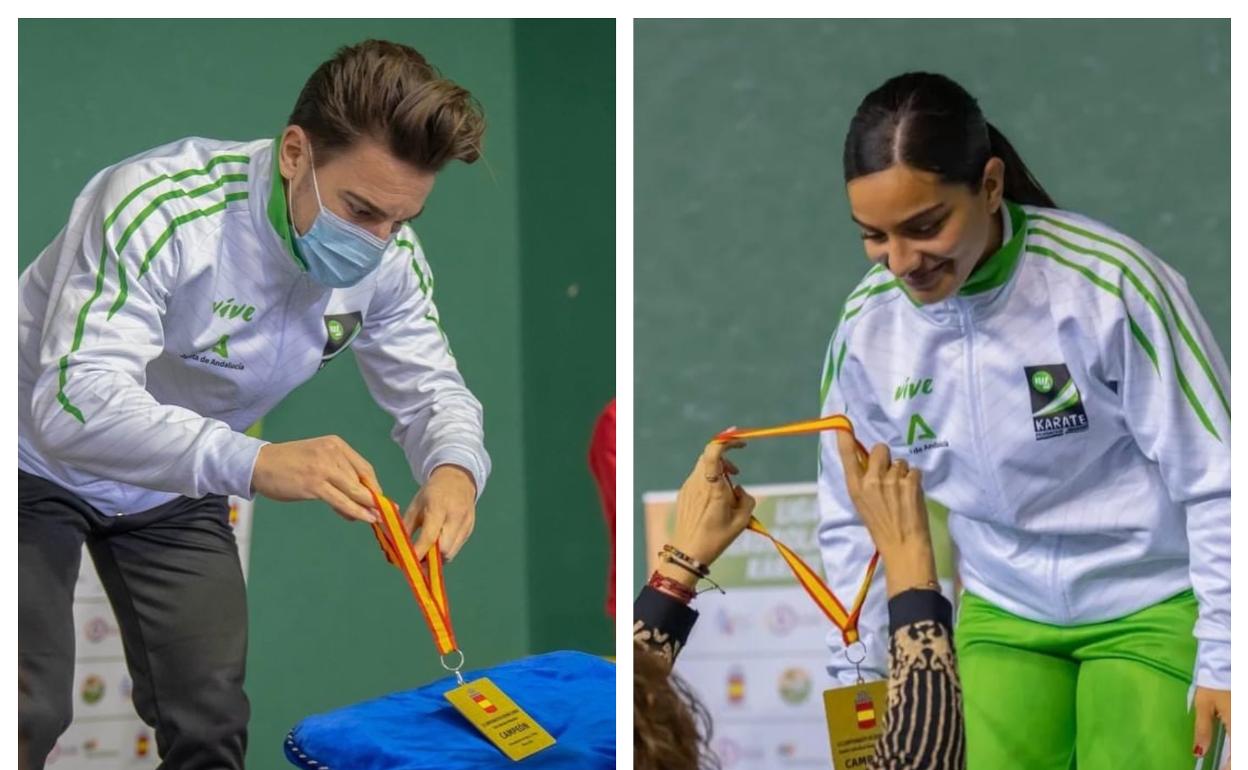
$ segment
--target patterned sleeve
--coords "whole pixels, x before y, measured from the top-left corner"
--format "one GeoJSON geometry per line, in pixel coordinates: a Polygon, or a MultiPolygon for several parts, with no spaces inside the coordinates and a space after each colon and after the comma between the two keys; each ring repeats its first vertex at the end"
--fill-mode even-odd
{"type": "Polygon", "coordinates": [[[698,612],[669,596],[645,585],[634,603],[634,641],[645,646],[649,651],[664,658],[670,666],[683,648],[698,616],[698,612]]]}
{"type": "Polygon", "coordinates": [[[915,589],[898,594],[889,601],[890,649],[890,671],[885,729],[877,744],[872,770],[962,770],[965,766],[965,740],[961,690],[952,638],[952,611],[950,603],[938,591],[915,589]]]}

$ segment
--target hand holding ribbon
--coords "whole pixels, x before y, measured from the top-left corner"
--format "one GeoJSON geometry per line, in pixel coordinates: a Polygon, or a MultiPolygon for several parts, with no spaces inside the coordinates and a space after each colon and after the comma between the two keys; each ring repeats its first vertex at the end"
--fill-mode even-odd
{"type": "Polygon", "coordinates": [[[407,531],[404,527],[396,504],[376,490],[371,490],[376,507],[381,515],[379,521],[373,525],[373,531],[387,560],[402,571],[421,610],[442,660],[443,667],[453,672],[462,685],[463,680],[459,673],[464,661],[462,652],[458,648],[451,621],[449,603],[446,596],[441,550],[434,546],[427,553],[428,580],[422,572],[407,531]],[[459,652],[459,659],[455,665],[447,665],[446,656],[459,652]]]}
{"type": "MultiPolygon", "coordinates": [[[[751,517],[748,528],[770,540],[803,588],[835,626],[840,630],[847,646],[859,640],[857,623],[880,558],[878,552],[873,555],[867,566],[865,575],[852,605],[847,610],[819,574],[802,560],[794,551],[771,535],[757,518],[751,517]]],[[[837,414],[812,420],[806,420],[767,428],[745,429],[731,429],[716,436],[713,441],[724,443],[749,439],[804,435],[831,430],[840,431],[852,440],[859,464],[865,466],[869,454],[853,437],[853,425],[846,416],[837,414]]]]}
{"type": "Polygon", "coordinates": [[[904,459],[893,460],[887,445],[879,444],[872,449],[865,463],[858,452],[861,448],[848,434],[840,433],[836,439],[844,471],[848,495],[868,530],[875,545],[885,564],[887,591],[889,598],[911,588],[939,588],[929,525],[929,516],[922,488],[922,473],[908,464],[904,459]]]}

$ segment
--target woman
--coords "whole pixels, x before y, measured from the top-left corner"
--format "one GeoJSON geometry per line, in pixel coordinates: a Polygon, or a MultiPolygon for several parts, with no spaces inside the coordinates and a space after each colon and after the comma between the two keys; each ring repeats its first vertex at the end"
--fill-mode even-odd
{"type": "MultiPolygon", "coordinates": [[[[866,97],[851,122],[843,153],[849,205],[873,267],[850,297],[830,342],[822,382],[823,413],[845,412],[874,454],[890,450],[924,472],[926,493],[946,506],[964,587],[956,636],[964,690],[968,768],[972,770],[1123,767],[1165,770],[1186,766],[1208,749],[1215,716],[1230,728],[1229,373],[1180,275],[1136,242],[1087,217],[1057,209],[1004,136],[986,121],[973,97],[947,77],[915,72],[891,79],[866,97]],[[1194,676],[1194,717],[1187,707],[1194,676]]],[[[820,540],[829,582],[837,593],[850,593],[874,548],[845,481],[834,438],[821,442],[820,540]]],[[[884,601],[870,598],[861,620],[867,665],[883,672],[884,601]]],[[[833,665],[842,682],[854,675],[844,650],[834,648],[833,665]]]]}
{"type": "MultiPolygon", "coordinates": [[[[852,439],[846,436],[839,447],[852,471],[848,478],[863,512],[862,517],[887,569],[888,610],[891,630],[890,681],[885,729],[868,770],[960,770],[964,763],[960,696],[951,637],[951,604],[939,593],[919,472],[879,451],[873,455],[865,469],[858,469],[852,439]]],[[[677,562],[663,561],[635,603],[634,770],[689,770],[715,763],[707,745],[711,727],[709,714],[678,678],[669,675],[670,666],[682,648],[699,614],[689,606],[699,577],[677,562]]],[[[678,493],[673,548],[681,555],[708,568],[747,526],[755,500],[730,481],[737,468],[723,458],[724,449],[744,447],[744,443],[709,444],[678,493]]]]}

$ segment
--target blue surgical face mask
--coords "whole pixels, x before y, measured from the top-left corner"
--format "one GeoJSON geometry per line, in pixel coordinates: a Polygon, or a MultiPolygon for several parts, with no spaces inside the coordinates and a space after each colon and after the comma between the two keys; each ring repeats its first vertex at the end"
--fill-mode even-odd
{"type": "Polygon", "coordinates": [[[313,280],[329,288],[346,288],[356,285],[379,265],[390,242],[340,217],[323,206],[313,166],[312,175],[319,211],[312,225],[305,234],[299,236],[296,229],[294,240],[313,280]]]}

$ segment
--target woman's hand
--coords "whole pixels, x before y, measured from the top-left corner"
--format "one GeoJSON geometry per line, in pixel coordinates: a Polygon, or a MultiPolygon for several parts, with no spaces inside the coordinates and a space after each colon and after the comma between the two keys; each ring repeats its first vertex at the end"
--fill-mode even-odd
{"type": "MultiPolygon", "coordinates": [[[[1195,741],[1194,754],[1198,757],[1202,757],[1210,750],[1215,717],[1222,722],[1225,727],[1228,739],[1231,733],[1231,690],[1197,687],[1194,694],[1193,705],[1195,712],[1195,741]]],[[[1230,764],[1229,759],[1223,767],[1229,770],[1230,764]]],[[[1222,770],[1220,768],[1210,770],[1222,770]]]]}
{"type": "MultiPolygon", "coordinates": [[[[740,487],[734,488],[730,476],[738,472],[737,467],[722,456],[727,450],[742,448],[746,444],[740,441],[727,443],[713,442],[707,445],[677,495],[675,531],[670,545],[709,567],[746,528],[755,506],[755,500],[740,487]]],[[[693,575],[674,565],[663,562],[658,571],[691,587],[697,582],[693,575]]]]}
{"type": "Polygon", "coordinates": [[[859,464],[854,437],[846,432],[838,432],[837,443],[850,498],[867,528],[884,562],[888,596],[892,597],[911,588],[927,587],[937,579],[929,526],[929,520],[921,485],[921,472],[910,467],[905,460],[892,461],[887,444],[877,444],[871,451],[866,468],[859,464]]]}

